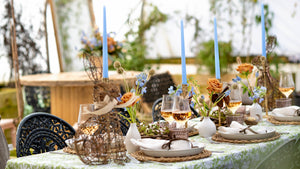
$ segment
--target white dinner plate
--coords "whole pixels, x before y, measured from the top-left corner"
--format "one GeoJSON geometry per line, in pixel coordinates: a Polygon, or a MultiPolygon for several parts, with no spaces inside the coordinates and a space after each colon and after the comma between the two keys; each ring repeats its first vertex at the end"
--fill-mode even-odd
{"type": "MultiPolygon", "coordinates": [[[[145,154],[149,156],[156,157],[177,157],[190,156],[195,155],[201,153],[204,149],[204,144],[202,144],[198,143],[196,147],[190,149],[182,150],[153,150],[141,148],[141,151],[145,154]]],[[[196,146],[196,145],[197,144],[193,145],[196,146]]]]}
{"type": "Polygon", "coordinates": [[[281,121],[300,121],[300,116],[280,116],[272,115],[276,120],[281,121]]]}
{"type": "Polygon", "coordinates": [[[219,131],[220,135],[224,138],[226,139],[237,140],[248,140],[263,139],[273,137],[275,134],[275,130],[273,129],[269,129],[268,127],[267,132],[268,133],[258,134],[248,134],[238,133],[232,134],[224,133],[219,131]]]}

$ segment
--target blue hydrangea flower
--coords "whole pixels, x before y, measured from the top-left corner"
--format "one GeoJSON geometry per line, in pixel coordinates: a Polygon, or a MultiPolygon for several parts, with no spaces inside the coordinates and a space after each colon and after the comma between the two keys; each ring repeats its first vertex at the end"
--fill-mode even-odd
{"type": "Polygon", "coordinates": [[[182,92],[182,89],[180,88],[176,91],[175,95],[178,96],[180,96],[182,92]]]}
{"type": "Polygon", "coordinates": [[[261,86],[260,90],[261,88],[262,92],[266,92],[267,91],[266,87],[262,86],[261,86]]]}
{"type": "Polygon", "coordinates": [[[192,94],[195,95],[194,87],[192,87],[191,90],[192,94]]]}
{"type": "Polygon", "coordinates": [[[136,81],[136,85],[140,87],[143,87],[144,86],[144,82],[142,81],[136,81]]]}
{"type": "Polygon", "coordinates": [[[81,38],[81,42],[84,44],[87,44],[87,41],[86,36],[82,36],[81,38]]]}
{"type": "Polygon", "coordinates": [[[171,85],[168,89],[168,94],[170,95],[175,93],[173,85],[172,87],[171,85]]]}
{"type": "Polygon", "coordinates": [[[260,98],[259,101],[260,104],[264,99],[265,98],[260,98]]]}
{"type": "Polygon", "coordinates": [[[240,77],[236,75],[236,78],[231,80],[234,82],[238,82],[242,80],[241,79],[240,77]]]}
{"type": "Polygon", "coordinates": [[[229,96],[229,95],[231,92],[231,90],[227,90],[225,93],[225,97],[229,96]]]}
{"type": "Polygon", "coordinates": [[[90,41],[91,46],[96,47],[98,46],[98,42],[96,38],[94,37],[92,37],[90,41]]]}
{"type": "Polygon", "coordinates": [[[190,96],[195,95],[194,88],[195,87],[192,87],[190,92],[189,93],[189,97],[192,97],[190,96]]]}
{"type": "Polygon", "coordinates": [[[141,94],[145,94],[147,91],[147,87],[143,87],[141,91],[141,94]]]}

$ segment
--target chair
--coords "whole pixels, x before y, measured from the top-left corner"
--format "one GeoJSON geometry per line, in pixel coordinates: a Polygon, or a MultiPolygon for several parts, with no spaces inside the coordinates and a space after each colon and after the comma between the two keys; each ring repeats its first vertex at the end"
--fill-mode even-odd
{"type": "Polygon", "coordinates": [[[0,128],[0,169],[4,169],[6,165],[6,163],[9,158],[9,151],[7,142],[3,131],[2,130],[1,125],[0,128]]]}
{"type": "Polygon", "coordinates": [[[158,74],[152,76],[146,84],[147,90],[147,91],[143,96],[143,100],[142,98],[143,103],[142,105],[145,112],[151,112],[151,108],[147,108],[149,107],[147,106],[152,107],[153,103],[158,99],[162,97],[163,94],[167,94],[168,92],[168,88],[171,86],[175,86],[175,84],[169,72],[164,73],[158,74]]]}
{"type": "MultiPolygon", "coordinates": [[[[162,118],[160,111],[161,113],[162,98],[158,98],[160,99],[157,99],[154,103],[152,107],[152,114],[153,122],[161,120],[164,120],[163,117],[162,118]]],[[[198,117],[200,117],[199,113],[192,107],[190,106],[191,111],[193,112],[193,116],[198,117]]]]}
{"type": "Polygon", "coordinates": [[[46,113],[32,113],[24,118],[20,123],[17,130],[17,143],[16,145],[17,157],[27,156],[29,155],[42,153],[56,150],[61,149],[67,146],[65,140],[69,139],[75,135],[75,131],[72,126],[60,118],[50,114],[46,113]]]}

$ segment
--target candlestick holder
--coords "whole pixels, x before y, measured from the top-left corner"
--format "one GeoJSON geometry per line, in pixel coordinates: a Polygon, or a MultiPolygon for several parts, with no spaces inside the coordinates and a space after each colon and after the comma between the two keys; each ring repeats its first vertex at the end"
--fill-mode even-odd
{"type": "Polygon", "coordinates": [[[105,83],[109,83],[109,78],[103,78],[103,82],[105,83]]]}
{"type": "MultiPolygon", "coordinates": [[[[261,60],[263,64],[263,69],[264,77],[267,77],[265,75],[267,74],[266,63],[266,58],[264,57],[260,57],[261,60]]],[[[265,110],[266,114],[265,117],[268,117],[268,97],[266,92],[265,99],[265,110]]],[[[267,87],[267,78],[264,78],[264,86],[267,87]]]]}
{"type": "Polygon", "coordinates": [[[182,84],[182,95],[185,99],[188,94],[188,85],[186,84],[182,84]]]}

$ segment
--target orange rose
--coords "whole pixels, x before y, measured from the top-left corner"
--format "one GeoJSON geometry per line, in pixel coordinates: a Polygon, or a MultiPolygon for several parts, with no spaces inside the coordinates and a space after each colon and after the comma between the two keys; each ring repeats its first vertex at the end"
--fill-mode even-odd
{"type": "Polygon", "coordinates": [[[209,92],[210,93],[214,92],[216,93],[220,93],[222,90],[222,83],[220,83],[218,79],[214,78],[209,78],[207,83],[208,85],[207,89],[209,92]]]}
{"type": "MultiPolygon", "coordinates": [[[[133,93],[129,92],[125,93],[121,98],[121,102],[118,104],[123,104],[130,100],[133,95],[133,93]]],[[[141,98],[139,97],[131,106],[135,105],[141,98]]]]}
{"type": "Polygon", "coordinates": [[[244,63],[245,64],[241,64],[238,66],[239,67],[235,69],[241,74],[244,74],[248,72],[248,73],[252,73],[253,67],[253,65],[252,64],[244,63]]]}

